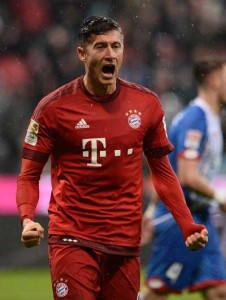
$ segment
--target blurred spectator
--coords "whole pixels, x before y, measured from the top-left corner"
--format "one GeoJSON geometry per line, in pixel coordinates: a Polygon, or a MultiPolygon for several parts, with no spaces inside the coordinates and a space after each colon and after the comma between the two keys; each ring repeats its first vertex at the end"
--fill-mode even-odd
{"type": "Polygon", "coordinates": [[[42,0],[10,0],[9,3],[9,7],[14,14],[18,22],[18,25],[21,29],[24,34],[28,33],[31,34],[35,34],[40,33],[45,30],[45,29],[51,22],[51,16],[50,7],[48,1],[42,0]]]}
{"type": "Polygon", "coordinates": [[[28,67],[26,63],[23,58],[19,57],[15,54],[12,54],[14,53],[3,56],[0,57],[0,77],[2,88],[8,92],[6,93],[10,93],[12,92],[16,89],[27,86],[29,82],[30,76],[28,67]]]}

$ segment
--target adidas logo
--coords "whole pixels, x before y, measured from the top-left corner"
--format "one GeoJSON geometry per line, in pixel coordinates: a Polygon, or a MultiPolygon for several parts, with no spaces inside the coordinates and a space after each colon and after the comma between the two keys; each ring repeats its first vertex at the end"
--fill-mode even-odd
{"type": "Polygon", "coordinates": [[[84,119],[81,119],[77,124],[75,127],[77,129],[89,128],[90,127],[86,122],[84,119]]]}

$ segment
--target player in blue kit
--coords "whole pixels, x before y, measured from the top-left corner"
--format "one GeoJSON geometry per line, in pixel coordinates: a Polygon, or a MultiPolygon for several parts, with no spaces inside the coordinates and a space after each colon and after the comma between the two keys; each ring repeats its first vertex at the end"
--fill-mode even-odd
{"type": "Polygon", "coordinates": [[[209,209],[212,201],[216,201],[224,212],[226,208],[226,195],[213,187],[211,183],[219,170],[223,152],[223,141],[221,125],[219,116],[222,105],[226,104],[226,61],[212,59],[198,62],[194,66],[194,74],[197,84],[197,97],[181,112],[175,117],[169,129],[169,139],[176,149],[170,155],[170,161],[180,181],[188,205],[196,222],[205,224],[209,233],[209,244],[199,252],[189,252],[184,245],[181,238],[181,234],[171,214],[161,202],[157,203],[152,221],[155,225],[151,257],[147,268],[146,281],[142,296],[144,300],[165,300],[170,293],[181,293],[186,289],[190,292],[200,291],[205,299],[211,300],[226,299],[226,273],[223,255],[220,251],[220,246],[218,234],[211,221],[209,209]]]}

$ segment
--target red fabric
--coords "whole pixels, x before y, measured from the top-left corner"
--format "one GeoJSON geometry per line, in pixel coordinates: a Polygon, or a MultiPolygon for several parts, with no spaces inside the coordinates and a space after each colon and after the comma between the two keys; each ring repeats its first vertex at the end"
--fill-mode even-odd
{"type": "Polygon", "coordinates": [[[214,279],[216,280],[207,280],[203,282],[201,282],[197,284],[192,285],[188,290],[190,292],[199,292],[200,290],[204,290],[204,289],[212,287],[213,289],[213,287],[217,287],[221,286],[226,285],[226,280],[218,279],[214,279]]]}
{"type": "MultiPolygon", "coordinates": [[[[153,156],[166,155],[171,151],[172,147],[165,133],[163,119],[164,114],[161,106],[155,94],[150,91],[139,86],[119,80],[116,92],[103,102],[96,102],[91,95],[87,94],[81,84],[82,77],[69,83],[47,96],[39,103],[32,116],[33,120],[30,125],[27,138],[24,144],[23,157],[38,162],[45,162],[49,155],[51,156],[52,193],[49,208],[49,233],[57,235],[68,235],[99,243],[130,247],[140,246],[141,228],[143,180],[142,175],[142,156],[143,150],[153,156]]],[[[30,200],[34,207],[36,202],[30,200]]]]}
{"type": "Polygon", "coordinates": [[[61,235],[49,235],[48,238],[48,244],[55,244],[74,245],[85,248],[91,248],[97,251],[115,255],[127,256],[132,257],[132,256],[136,257],[140,257],[141,251],[140,247],[125,247],[108,244],[107,245],[98,243],[91,241],[86,240],[76,237],[67,236],[61,235]]]}
{"type": "Polygon", "coordinates": [[[159,294],[163,294],[164,296],[171,293],[178,294],[178,295],[184,293],[180,290],[179,290],[169,287],[161,277],[155,276],[150,277],[145,279],[145,284],[147,287],[151,287],[159,294]]]}
{"type": "Polygon", "coordinates": [[[149,156],[147,159],[152,172],[152,177],[154,186],[160,198],[172,214],[182,231],[184,239],[186,241],[187,237],[196,232],[202,232],[200,231],[206,227],[202,225],[195,224],[189,209],[186,204],[186,202],[180,185],[177,177],[173,170],[167,157],[155,158],[149,156]]]}
{"type": "Polygon", "coordinates": [[[17,193],[16,197],[17,205],[19,210],[21,222],[26,218],[34,220],[34,214],[37,204],[39,196],[39,182],[40,176],[44,166],[44,164],[33,161],[32,160],[22,159],[22,168],[21,173],[17,181],[17,193]]]}
{"type": "Polygon", "coordinates": [[[100,300],[109,299],[118,299],[122,300],[133,299],[137,299],[137,296],[140,289],[140,262],[138,257],[125,257],[117,255],[112,255],[89,249],[74,246],[58,245],[49,245],[49,254],[52,284],[54,299],[59,299],[64,298],[68,300],[92,300],[96,299],[100,300]]]}

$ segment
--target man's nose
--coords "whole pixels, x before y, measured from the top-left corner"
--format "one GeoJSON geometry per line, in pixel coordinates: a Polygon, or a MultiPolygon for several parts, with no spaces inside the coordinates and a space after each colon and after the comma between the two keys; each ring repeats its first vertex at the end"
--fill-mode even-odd
{"type": "Polygon", "coordinates": [[[116,54],[113,48],[109,45],[108,46],[106,49],[106,57],[109,58],[115,58],[116,56],[116,54]]]}

